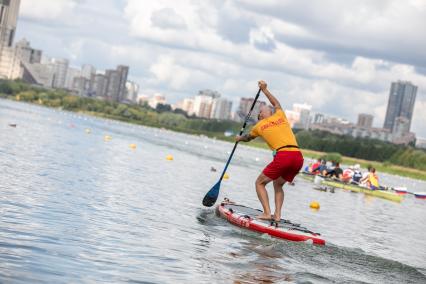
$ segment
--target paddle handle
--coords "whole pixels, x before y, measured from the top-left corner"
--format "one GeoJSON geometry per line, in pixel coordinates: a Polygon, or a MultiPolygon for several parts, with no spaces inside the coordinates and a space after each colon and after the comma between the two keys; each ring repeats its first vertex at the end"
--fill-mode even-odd
{"type": "MultiPolygon", "coordinates": [[[[246,117],[243,125],[240,131],[239,135],[240,137],[243,133],[251,116],[253,110],[259,97],[261,91],[260,87],[259,89],[252,104],[249,112],[246,117]]],[[[228,159],[223,171],[219,180],[219,183],[223,178],[224,174],[225,174],[228,167],[236,149],[238,144],[238,140],[237,142],[235,142],[234,146],[228,159]]]]}

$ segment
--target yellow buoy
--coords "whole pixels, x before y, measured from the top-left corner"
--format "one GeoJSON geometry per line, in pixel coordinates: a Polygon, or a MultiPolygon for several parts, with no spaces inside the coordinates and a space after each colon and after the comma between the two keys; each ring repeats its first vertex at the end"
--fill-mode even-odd
{"type": "Polygon", "coordinates": [[[104,141],[109,141],[113,138],[111,136],[107,135],[104,136],[104,141]]]}
{"type": "Polygon", "coordinates": [[[223,177],[223,180],[228,180],[229,178],[229,174],[227,173],[225,173],[223,177]]]}
{"type": "Polygon", "coordinates": [[[91,132],[91,129],[87,128],[86,130],[85,128],[85,132],[88,134],[92,133],[91,132]]]}
{"type": "Polygon", "coordinates": [[[131,144],[128,146],[132,149],[136,149],[137,145],[136,147],[136,144],[131,144]]]}
{"type": "Polygon", "coordinates": [[[174,159],[172,155],[167,155],[166,158],[166,160],[171,161],[174,159]]]}
{"type": "Polygon", "coordinates": [[[310,204],[310,208],[315,209],[319,209],[320,207],[320,206],[319,202],[315,201],[312,201],[310,204]]]}

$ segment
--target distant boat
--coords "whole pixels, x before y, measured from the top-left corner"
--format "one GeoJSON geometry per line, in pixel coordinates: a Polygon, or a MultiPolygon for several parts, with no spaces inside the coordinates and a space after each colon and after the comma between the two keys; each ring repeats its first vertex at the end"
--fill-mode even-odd
{"type": "Polygon", "coordinates": [[[17,124],[9,124],[10,127],[12,127],[16,128],[17,126],[17,124]]]}
{"type": "Polygon", "coordinates": [[[407,192],[407,188],[403,187],[396,187],[392,189],[398,194],[402,194],[401,195],[407,194],[408,190],[407,192]]]}
{"type": "Polygon", "coordinates": [[[225,131],[224,134],[225,137],[229,137],[234,135],[234,132],[232,131],[225,131]]]}
{"type": "Polygon", "coordinates": [[[415,192],[414,195],[416,198],[422,199],[426,199],[426,192],[415,192]]]}

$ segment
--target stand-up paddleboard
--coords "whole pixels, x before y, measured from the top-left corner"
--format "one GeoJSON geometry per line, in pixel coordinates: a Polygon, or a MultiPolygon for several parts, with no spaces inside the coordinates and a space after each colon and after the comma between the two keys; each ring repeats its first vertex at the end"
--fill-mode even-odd
{"type": "Polygon", "coordinates": [[[221,204],[217,206],[216,211],[217,215],[225,219],[229,222],[237,226],[253,231],[269,235],[278,238],[299,242],[305,242],[320,245],[325,245],[325,240],[321,238],[320,233],[315,233],[302,226],[283,219],[279,222],[256,219],[256,216],[260,215],[261,211],[231,202],[228,200],[224,200],[221,204]]]}

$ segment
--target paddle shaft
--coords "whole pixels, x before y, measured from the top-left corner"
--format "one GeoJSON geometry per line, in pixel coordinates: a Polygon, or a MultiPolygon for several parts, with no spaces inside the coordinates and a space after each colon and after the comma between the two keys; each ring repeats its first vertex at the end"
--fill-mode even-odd
{"type": "MultiPolygon", "coordinates": [[[[251,114],[254,108],[260,94],[261,90],[262,89],[259,89],[252,104],[249,112],[246,117],[243,125],[240,131],[239,135],[240,137],[243,133],[246,127],[247,123],[251,116],[251,114]]],[[[220,182],[224,176],[232,158],[239,142],[238,140],[237,142],[235,142],[234,146],[228,159],[224,169],[219,180],[220,182]]]]}

